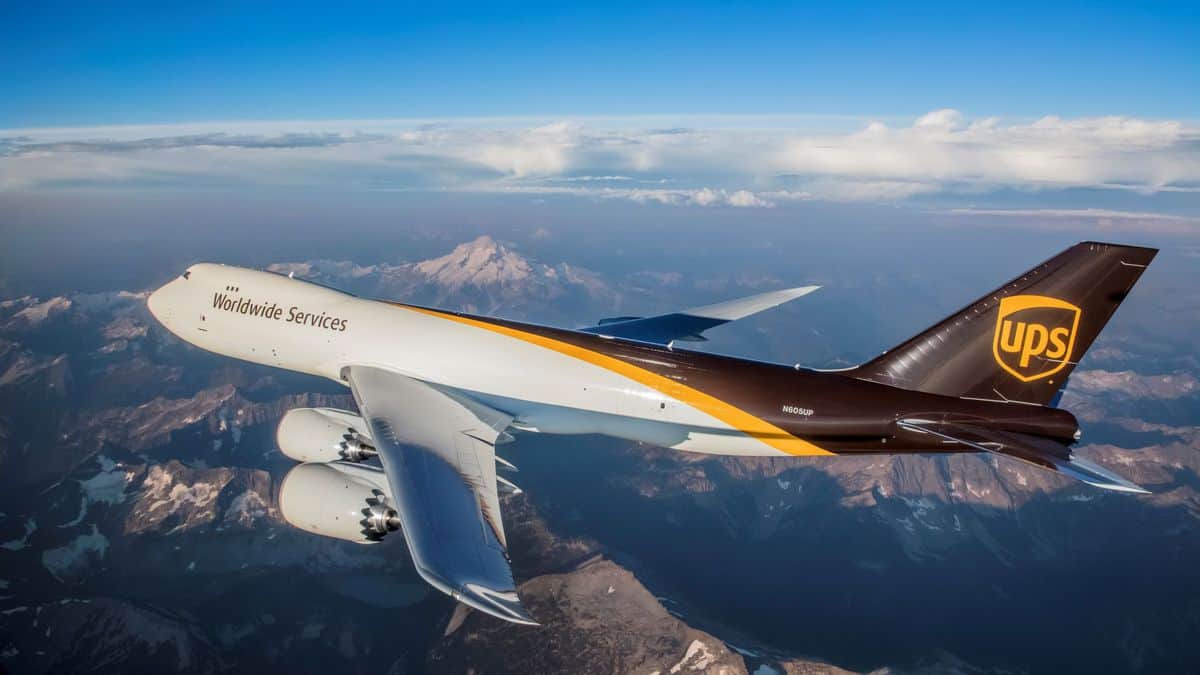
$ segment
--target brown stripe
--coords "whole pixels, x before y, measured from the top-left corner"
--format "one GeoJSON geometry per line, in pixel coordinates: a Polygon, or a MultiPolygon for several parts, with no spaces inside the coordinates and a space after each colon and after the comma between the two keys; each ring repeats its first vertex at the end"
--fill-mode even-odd
{"type": "Polygon", "coordinates": [[[403,308],[511,337],[590,363],[621,375],[678,400],[718,419],[737,430],[789,455],[803,456],[836,454],[789,433],[785,430],[709,394],[653,372],[591,349],[527,331],[464,316],[400,304],[403,308]]]}

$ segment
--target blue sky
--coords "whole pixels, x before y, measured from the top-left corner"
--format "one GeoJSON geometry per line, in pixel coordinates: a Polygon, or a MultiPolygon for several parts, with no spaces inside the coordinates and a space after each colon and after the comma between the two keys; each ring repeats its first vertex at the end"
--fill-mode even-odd
{"type": "Polygon", "coordinates": [[[1039,222],[1048,226],[1200,233],[1200,3],[991,4],[950,2],[727,5],[703,2],[576,6],[570,3],[339,6],[289,4],[5,3],[0,10],[0,192],[267,191],[482,194],[511,203],[517,213],[553,199],[587,210],[602,202],[699,209],[788,210],[810,203],[880,205],[961,222],[1039,222]]]}
{"type": "Polygon", "coordinates": [[[1200,3],[963,3],[959,2],[770,4],[734,8],[725,3],[634,4],[573,7],[568,3],[523,3],[511,8],[471,2],[440,8],[390,2],[370,9],[344,4],[259,5],[214,3],[180,8],[171,3],[46,3],[5,3],[0,12],[0,128],[238,120],[661,114],[833,114],[904,117],[950,106],[969,114],[1014,117],[1123,115],[1194,120],[1200,116],[1200,3]]]}

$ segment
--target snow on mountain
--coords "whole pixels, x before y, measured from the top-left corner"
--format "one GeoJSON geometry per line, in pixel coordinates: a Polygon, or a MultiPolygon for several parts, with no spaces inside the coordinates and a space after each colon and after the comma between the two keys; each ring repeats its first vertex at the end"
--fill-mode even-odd
{"type": "Polygon", "coordinates": [[[538,270],[526,259],[487,236],[482,236],[473,241],[461,244],[447,255],[413,264],[412,269],[448,290],[455,291],[467,285],[483,288],[490,286],[503,286],[524,283],[537,273],[553,279],[556,275],[553,269],[540,264],[538,270]]]}
{"type": "Polygon", "coordinates": [[[96,526],[92,524],[90,533],[78,536],[63,546],[45,550],[42,555],[43,564],[54,577],[61,580],[77,577],[98,561],[103,559],[109,546],[109,540],[103,533],[99,532],[96,526]]]}
{"type": "Polygon", "coordinates": [[[124,502],[126,486],[138,475],[137,471],[131,470],[101,454],[97,459],[101,469],[91,478],[77,481],[82,493],[78,515],[74,519],[58,526],[60,528],[68,528],[79,524],[86,518],[90,506],[98,504],[114,505],[124,502]]]}
{"type": "Polygon", "coordinates": [[[333,286],[363,295],[482,313],[503,312],[521,317],[574,317],[578,313],[590,315],[589,307],[610,307],[617,296],[597,273],[566,263],[551,265],[529,259],[511,247],[488,236],[482,236],[457,246],[447,255],[418,262],[395,264],[358,265],[348,261],[322,260],[277,263],[269,266],[269,270],[333,286]]]}
{"type": "MultiPolygon", "coordinates": [[[[48,388],[56,387],[56,383],[64,382],[69,378],[68,369],[68,358],[65,354],[54,357],[42,357],[27,351],[16,351],[6,365],[0,372],[0,386],[18,385],[35,381],[45,381],[48,388]]],[[[0,363],[4,354],[0,351],[0,363]]]]}
{"type": "Polygon", "coordinates": [[[79,293],[71,296],[71,302],[80,310],[89,313],[97,313],[143,307],[146,299],[149,295],[149,291],[132,291],[122,290],[116,291],[93,293],[79,293]]]}
{"type": "Polygon", "coordinates": [[[58,296],[43,300],[32,296],[26,296],[0,302],[0,330],[11,331],[23,331],[34,330],[55,319],[62,317],[79,317],[135,308],[140,308],[144,303],[147,292],[114,291],[101,293],[82,293],[65,296],[58,296]]]}
{"type": "Polygon", "coordinates": [[[134,504],[125,521],[124,530],[128,534],[152,531],[168,534],[189,530],[216,523],[252,527],[260,521],[273,516],[274,512],[268,505],[271,499],[270,478],[265,471],[236,468],[193,468],[173,460],[167,463],[151,466],[134,497],[134,504]]]}
{"type": "Polygon", "coordinates": [[[1148,375],[1129,370],[1124,371],[1084,370],[1073,374],[1070,379],[1070,388],[1080,393],[1093,394],[1102,393],[1120,397],[1162,399],[1175,399],[1200,393],[1200,380],[1190,373],[1180,372],[1148,375]]]}
{"type": "Polygon", "coordinates": [[[42,302],[36,302],[27,306],[14,314],[11,320],[23,322],[27,325],[35,325],[47,320],[50,316],[68,311],[72,308],[73,304],[67,297],[54,297],[42,302]]]}
{"type": "Polygon", "coordinates": [[[147,324],[132,317],[128,316],[120,316],[105,325],[102,331],[102,335],[107,339],[112,340],[129,340],[143,337],[148,333],[148,328],[147,324]]]}

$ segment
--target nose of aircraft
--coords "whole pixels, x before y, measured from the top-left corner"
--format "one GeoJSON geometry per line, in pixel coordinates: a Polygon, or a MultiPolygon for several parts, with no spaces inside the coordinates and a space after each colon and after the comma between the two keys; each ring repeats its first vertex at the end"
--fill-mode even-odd
{"type": "Polygon", "coordinates": [[[161,300],[159,294],[162,289],[161,287],[151,293],[147,298],[147,308],[154,317],[161,322],[160,314],[161,300]]]}
{"type": "Polygon", "coordinates": [[[171,281],[151,293],[147,299],[147,305],[150,312],[158,321],[169,328],[173,310],[173,297],[178,295],[178,285],[183,281],[182,277],[171,281]]]}

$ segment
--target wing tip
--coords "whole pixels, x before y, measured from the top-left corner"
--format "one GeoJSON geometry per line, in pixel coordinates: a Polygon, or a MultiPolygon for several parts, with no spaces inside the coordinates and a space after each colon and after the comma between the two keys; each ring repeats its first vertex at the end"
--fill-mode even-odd
{"type": "Polygon", "coordinates": [[[809,294],[822,287],[818,285],[797,287],[774,290],[681,311],[679,314],[710,319],[723,322],[735,321],[781,305],[809,294]]]}
{"type": "Polygon", "coordinates": [[[1151,494],[1151,491],[1128,480],[1088,460],[1073,456],[1069,460],[1058,465],[1059,471],[1089,485],[1106,490],[1130,494],[1151,494]]]}
{"type": "Polygon", "coordinates": [[[448,595],[454,600],[484,613],[511,623],[533,626],[541,626],[527,611],[515,590],[499,591],[476,583],[468,582],[457,586],[417,565],[417,571],[431,586],[448,595]]]}
{"type": "Polygon", "coordinates": [[[804,286],[781,289],[777,291],[769,292],[762,295],[774,295],[782,298],[777,304],[784,304],[790,301],[803,297],[816,291],[823,287],[820,285],[809,285],[804,286]]]}
{"type": "Polygon", "coordinates": [[[452,594],[455,599],[483,612],[512,623],[531,626],[541,626],[532,617],[522,605],[519,597],[515,591],[500,592],[477,584],[470,583],[464,584],[463,589],[452,594]]]}

